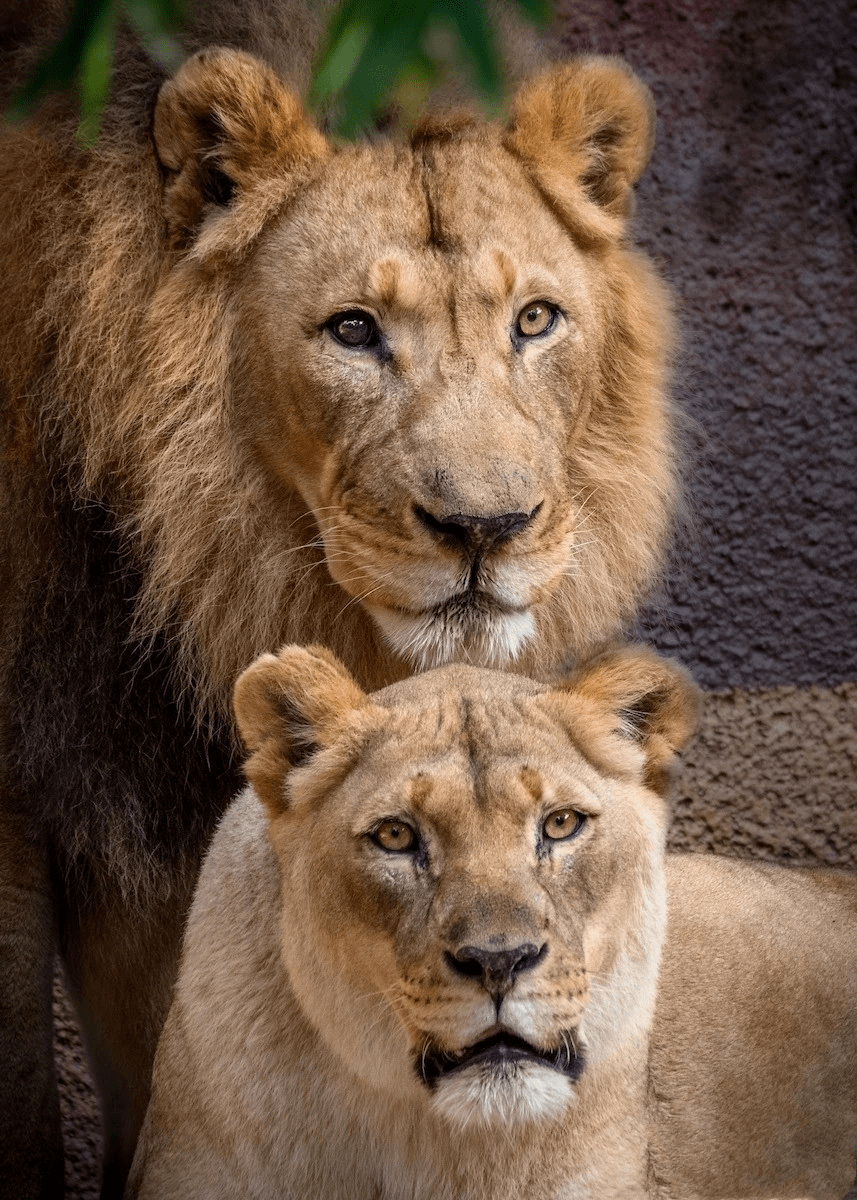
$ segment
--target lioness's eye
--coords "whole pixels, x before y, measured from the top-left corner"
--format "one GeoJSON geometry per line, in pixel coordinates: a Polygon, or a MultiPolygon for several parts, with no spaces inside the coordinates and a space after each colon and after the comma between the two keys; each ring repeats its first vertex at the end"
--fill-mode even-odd
{"type": "Polygon", "coordinates": [[[403,852],[414,849],[417,843],[417,837],[415,831],[408,823],[394,819],[388,819],[383,821],[372,831],[371,836],[376,843],[385,850],[403,852]]]}
{"type": "Polygon", "coordinates": [[[564,840],[572,837],[580,831],[585,822],[585,817],[571,808],[565,808],[551,813],[545,820],[543,824],[543,834],[550,840],[564,840]]]}
{"type": "Polygon", "coordinates": [[[367,313],[357,310],[336,314],[326,322],[326,327],[337,341],[349,347],[360,348],[375,346],[379,341],[379,331],[373,318],[367,313]]]}
{"type": "Polygon", "coordinates": [[[545,303],[534,303],[522,309],[517,318],[516,325],[516,333],[522,337],[534,337],[546,332],[553,326],[556,316],[556,309],[545,303]]]}

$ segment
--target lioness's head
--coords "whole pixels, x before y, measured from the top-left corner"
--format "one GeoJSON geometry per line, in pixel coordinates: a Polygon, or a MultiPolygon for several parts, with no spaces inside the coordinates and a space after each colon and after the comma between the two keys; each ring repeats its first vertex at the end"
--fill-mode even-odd
{"type": "Polygon", "coordinates": [[[693,728],[696,694],[683,671],[643,650],[620,651],[596,662],[562,687],[548,687],[517,676],[449,666],[367,696],[326,649],[289,647],[256,661],[238,680],[234,701],[239,728],[251,752],[246,772],[268,811],[270,834],[283,873],[282,953],[297,999],[330,1047],[364,1082],[400,1094],[422,1089],[443,1116],[457,1124],[538,1120],[558,1115],[568,1104],[588,1059],[605,1059],[648,1026],[664,923],[662,867],[665,815],[662,795],[669,761],[693,728]]]}
{"type": "Polygon", "coordinates": [[[617,60],[586,58],[547,70],[520,88],[505,126],[462,116],[428,121],[407,144],[332,145],[315,129],[273,71],[244,53],[213,49],[194,56],[161,91],[153,124],[174,258],[150,317],[150,373],[143,378],[133,429],[152,428],[144,453],[163,456],[152,472],[151,534],[171,563],[152,586],[160,604],[173,603],[200,637],[212,619],[212,595],[229,596],[255,652],[289,634],[287,611],[297,597],[302,641],[315,611],[324,611],[331,642],[353,657],[337,640],[335,612],[368,613],[396,656],[410,667],[461,661],[498,666],[532,648],[543,662],[545,642],[580,655],[633,611],[659,563],[674,499],[674,451],[664,390],[671,326],[667,296],[648,262],[626,239],[633,189],[652,149],[654,118],[649,91],[617,60]],[[300,593],[316,586],[314,554],[347,596],[334,610],[328,593],[306,606],[300,593]],[[220,562],[221,577],[189,596],[168,593],[178,575],[196,579],[220,562]],[[207,437],[221,439],[213,458],[200,448],[207,437]],[[249,585],[227,579],[237,560],[249,585]],[[259,538],[256,566],[247,545],[251,534],[259,538]],[[169,388],[168,411],[152,398],[169,388]]]}

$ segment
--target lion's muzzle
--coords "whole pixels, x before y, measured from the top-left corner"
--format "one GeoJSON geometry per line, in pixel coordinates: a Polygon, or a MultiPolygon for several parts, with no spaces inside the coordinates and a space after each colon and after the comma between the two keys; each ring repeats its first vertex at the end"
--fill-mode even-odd
{"type": "Polygon", "coordinates": [[[511,512],[483,515],[456,512],[441,516],[436,515],[419,505],[415,505],[414,512],[421,524],[438,540],[455,548],[461,548],[470,562],[475,566],[477,559],[525,530],[537,515],[542,505],[538,504],[529,512],[511,512]]]}

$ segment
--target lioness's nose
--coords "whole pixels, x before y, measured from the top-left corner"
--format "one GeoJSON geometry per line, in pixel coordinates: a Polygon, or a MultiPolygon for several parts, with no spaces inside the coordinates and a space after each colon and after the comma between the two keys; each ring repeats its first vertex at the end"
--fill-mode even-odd
{"type": "Polygon", "coordinates": [[[536,965],[544,956],[547,950],[546,943],[540,947],[527,943],[510,949],[498,951],[472,946],[462,946],[453,954],[446,954],[447,961],[451,968],[461,975],[479,978],[482,985],[496,1000],[502,999],[512,987],[518,974],[536,965]]]}
{"type": "Polygon", "coordinates": [[[414,512],[419,521],[439,540],[458,543],[471,558],[484,553],[521,532],[528,526],[541,508],[539,504],[531,512],[514,512],[485,516],[462,513],[439,515],[430,512],[419,505],[415,505],[414,512]]]}

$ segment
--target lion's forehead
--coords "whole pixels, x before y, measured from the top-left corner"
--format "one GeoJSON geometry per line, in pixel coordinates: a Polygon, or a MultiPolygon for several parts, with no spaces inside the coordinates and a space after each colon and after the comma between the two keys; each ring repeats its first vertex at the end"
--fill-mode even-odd
{"type": "Polygon", "coordinates": [[[311,258],[320,285],[335,284],[366,288],[378,283],[378,270],[392,263],[399,272],[402,298],[449,284],[450,279],[479,299],[501,294],[515,283],[525,288],[534,267],[582,280],[569,235],[538,194],[518,162],[500,148],[466,143],[447,147],[427,159],[406,149],[357,147],[328,159],[311,185],[293,201],[274,231],[272,244],[291,258],[311,258]]]}

